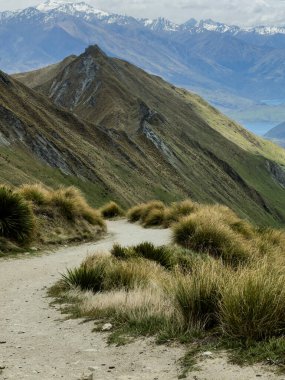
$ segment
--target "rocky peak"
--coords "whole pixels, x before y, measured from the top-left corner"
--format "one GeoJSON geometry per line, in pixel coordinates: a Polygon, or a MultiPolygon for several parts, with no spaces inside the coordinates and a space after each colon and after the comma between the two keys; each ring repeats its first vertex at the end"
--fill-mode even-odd
{"type": "Polygon", "coordinates": [[[90,55],[94,57],[95,58],[99,58],[99,57],[107,59],[108,58],[107,56],[101,49],[98,45],[91,45],[87,47],[84,53],[84,55],[90,55]]]}

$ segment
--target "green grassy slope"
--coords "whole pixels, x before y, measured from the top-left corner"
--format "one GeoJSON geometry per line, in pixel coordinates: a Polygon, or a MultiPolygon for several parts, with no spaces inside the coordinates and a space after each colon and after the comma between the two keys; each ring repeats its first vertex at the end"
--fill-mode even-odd
{"type": "Polygon", "coordinates": [[[49,80],[41,82],[36,73],[29,73],[30,79],[34,75],[37,86],[37,91],[50,98],[62,112],[71,111],[83,121],[84,128],[72,126],[73,133],[79,133],[84,142],[84,148],[80,149],[81,143],[73,146],[73,153],[81,157],[89,149],[90,162],[96,162],[96,171],[107,190],[125,203],[130,203],[155,197],[169,201],[189,196],[197,201],[225,203],[243,215],[261,224],[283,224],[285,220],[285,181],[284,177],[285,151],[266,141],[256,137],[221,114],[196,95],[172,86],[158,77],[149,75],[136,67],[124,61],[109,58],[97,47],[89,47],[86,52],[59,70],[54,70],[55,76],[49,80]],[[98,151],[98,155],[94,156],[91,146],[98,151]]]}
{"type": "Polygon", "coordinates": [[[81,189],[85,194],[88,200],[92,206],[96,207],[100,206],[112,197],[102,186],[87,180],[83,180],[74,176],[67,175],[58,169],[50,167],[43,162],[39,160],[32,154],[21,146],[17,146],[13,145],[12,147],[0,147],[0,182],[10,185],[15,186],[25,183],[36,183],[41,182],[53,188],[56,188],[60,186],[68,186],[73,185],[81,189]]]}

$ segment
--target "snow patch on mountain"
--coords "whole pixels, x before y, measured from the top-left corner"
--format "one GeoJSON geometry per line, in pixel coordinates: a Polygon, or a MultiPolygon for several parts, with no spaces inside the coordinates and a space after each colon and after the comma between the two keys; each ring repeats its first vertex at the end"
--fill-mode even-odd
{"type": "MultiPolygon", "coordinates": [[[[66,1],[54,0],[50,0],[36,6],[36,10],[37,9],[42,12],[47,12],[51,10],[56,9],[61,6],[67,3],[66,1]]],[[[74,5],[76,4],[75,2],[74,5]]]]}
{"type": "Polygon", "coordinates": [[[176,24],[165,18],[158,18],[156,19],[145,19],[141,20],[144,26],[154,31],[160,31],[175,32],[179,30],[180,28],[181,27],[177,24],[176,24]]]}
{"type": "Polygon", "coordinates": [[[263,26],[259,26],[254,28],[251,28],[243,29],[248,32],[253,32],[262,35],[272,35],[281,34],[285,34],[285,27],[279,27],[263,26]]]}
{"type": "Polygon", "coordinates": [[[47,12],[57,10],[55,11],[66,13],[71,15],[75,15],[77,13],[81,13],[90,15],[94,15],[104,17],[108,17],[110,14],[104,11],[99,10],[86,3],[81,1],[75,2],[66,1],[62,0],[49,0],[45,2],[40,4],[36,7],[36,9],[42,12],[47,12]]]}
{"type": "Polygon", "coordinates": [[[5,12],[0,12],[0,21],[7,19],[8,19],[16,12],[8,11],[3,11],[5,12]]]}
{"type": "Polygon", "coordinates": [[[81,0],[48,0],[34,7],[30,7],[23,10],[0,12],[0,23],[7,23],[11,18],[16,18],[20,21],[26,19],[28,20],[44,14],[43,22],[45,23],[57,17],[58,14],[64,14],[90,21],[95,20],[99,20],[107,24],[128,25],[136,23],[155,32],[169,32],[173,33],[180,32],[187,32],[192,34],[208,32],[225,33],[236,35],[240,33],[253,33],[263,35],[268,35],[285,34],[285,27],[266,26],[262,26],[243,28],[233,25],[228,25],[224,23],[216,22],[210,19],[198,21],[193,18],[182,24],[177,24],[165,18],[149,19],[137,19],[132,17],[110,13],[97,9],[81,0]]]}

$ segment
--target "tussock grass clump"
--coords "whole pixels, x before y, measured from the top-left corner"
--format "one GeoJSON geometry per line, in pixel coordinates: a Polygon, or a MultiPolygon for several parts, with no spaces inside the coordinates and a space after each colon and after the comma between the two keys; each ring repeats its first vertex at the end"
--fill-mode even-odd
{"type": "Polygon", "coordinates": [[[189,216],[181,219],[173,226],[173,241],[181,246],[188,248],[200,253],[207,253],[217,258],[222,258],[224,263],[236,266],[259,259],[265,256],[281,256],[285,246],[285,235],[284,231],[267,228],[257,228],[247,221],[241,219],[231,210],[227,206],[214,205],[212,206],[201,206],[189,216]]]}
{"type": "Polygon", "coordinates": [[[189,215],[198,210],[199,205],[198,204],[193,202],[189,199],[186,200],[172,203],[170,207],[165,210],[163,223],[165,227],[168,227],[182,218],[189,215]]]}
{"type": "Polygon", "coordinates": [[[92,225],[99,225],[102,229],[106,229],[106,225],[99,212],[89,206],[79,189],[72,186],[65,188],[61,188],[52,192],[51,197],[51,205],[57,207],[60,211],[63,217],[67,219],[68,221],[75,222],[76,218],[82,218],[92,225]]]}
{"type": "MultiPolygon", "coordinates": [[[[49,189],[40,184],[27,184],[12,190],[4,186],[0,186],[1,191],[0,228],[0,236],[15,243],[28,244],[32,237],[35,245],[57,244],[64,242],[78,241],[87,239],[91,239],[97,236],[102,232],[106,231],[106,226],[105,222],[98,211],[89,206],[81,192],[76,188],[72,186],[55,190],[49,189]]],[[[13,244],[2,244],[1,252],[5,252],[9,251],[9,246],[12,253],[17,251],[13,244]]]]}
{"type": "Polygon", "coordinates": [[[35,221],[30,205],[25,201],[21,195],[14,192],[10,189],[4,186],[0,187],[0,236],[11,240],[21,244],[27,244],[32,238],[35,226],[35,221]]]}
{"type": "Polygon", "coordinates": [[[102,218],[99,212],[99,211],[96,210],[91,208],[92,207],[85,207],[87,208],[83,208],[81,212],[82,218],[88,222],[90,224],[94,226],[96,226],[96,225],[102,228],[102,230],[106,230],[106,224],[102,218]]]}
{"type": "Polygon", "coordinates": [[[173,214],[181,216],[186,216],[197,210],[199,206],[198,204],[189,199],[179,202],[176,202],[171,205],[172,211],[173,209],[173,214]]]}
{"type": "Polygon", "coordinates": [[[143,222],[144,227],[160,226],[164,224],[165,217],[165,213],[164,209],[151,209],[153,210],[149,211],[147,215],[144,219],[144,224],[143,222]]]}
{"type": "Polygon", "coordinates": [[[94,292],[107,291],[114,289],[133,289],[137,287],[144,287],[151,282],[153,278],[161,273],[161,269],[156,264],[137,258],[126,261],[108,257],[89,256],[79,267],[72,270],[68,270],[67,273],[62,275],[64,282],[71,288],[78,288],[84,291],[86,290],[90,290],[94,292]]]}
{"type": "Polygon", "coordinates": [[[142,243],[131,247],[123,247],[117,244],[115,244],[111,250],[111,254],[115,257],[121,259],[127,260],[133,258],[144,258],[149,260],[154,261],[159,264],[166,269],[170,269],[174,267],[178,261],[177,260],[177,256],[169,247],[165,246],[158,246],[158,247],[151,243],[147,242],[142,243]]]}
{"type": "Polygon", "coordinates": [[[112,256],[123,260],[127,260],[140,257],[148,260],[153,261],[159,264],[166,269],[171,270],[175,269],[177,267],[182,272],[190,272],[193,266],[197,261],[204,260],[204,258],[190,250],[183,248],[175,246],[156,246],[149,242],[144,242],[134,246],[126,247],[118,244],[114,244],[110,252],[112,256]]]}
{"type": "Polygon", "coordinates": [[[265,264],[260,264],[258,268],[239,270],[232,279],[231,278],[221,290],[220,315],[221,324],[224,332],[233,338],[239,338],[245,340],[256,340],[267,339],[273,336],[283,335],[285,331],[285,290],[284,285],[285,277],[284,273],[279,273],[276,267],[274,271],[265,264]]]}
{"type": "Polygon", "coordinates": [[[105,218],[112,218],[122,216],[124,215],[124,210],[115,202],[111,201],[105,205],[100,209],[101,215],[105,218]]]}
{"type": "Polygon", "coordinates": [[[142,214],[143,204],[138,204],[140,205],[137,205],[128,210],[127,215],[127,217],[128,221],[133,223],[139,221],[141,217],[142,214]]]}
{"type": "Polygon", "coordinates": [[[51,202],[54,206],[58,208],[63,216],[65,218],[70,221],[74,222],[77,216],[78,216],[78,212],[77,212],[79,208],[78,199],[76,198],[71,197],[67,196],[64,189],[62,189],[55,191],[52,195],[51,202]]]}
{"type": "Polygon", "coordinates": [[[140,259],[135,259],[127,261],[113,261],[113,265],[111,266],[106,274],[104,282],[104,290],[120,289],[124,289],[128,290],[133,289],[137,287],[144,287],[149,283],[150,279],[149,271],[156,271],[155,266],[148,263],[140,259]]]}
{"type": "Polygon", "coordinates": [[[132,257],[134,257],[135,253],[133,249],[130,247],[124,247],[118,244],[114,244],[110,252],[113,256],[119,259],[128,259],[132,257]]]}
{"type": "Polygon", "coordinates": [[[166,207],[164,203],[160,201],[152,201],[145,203],[140,204],[133,207],[127,212],[127,217],[130,222],[135,222],[139,221],[145,228],[156,226],[168,227],[179,220],[183,217],[189,215],[198,210],[199,206],[198,204],[193,202],[189,199],[186,200],[172,203],[169,207],[166,207]]]}
{"type": "MultiPolygon", "coordinates": [[[[278,269],[268,264],[266,260],[262,261],[258,266],[240,267],[237,271],[226,267],[221,262],[209,257],[200,257],[192,258],[191,271],[185,272],[178,266],[172,267],[171,271],[155,262],[150,261],[144,257],[149,255],[146,243],[137,250],[143,257],[133,257],[123,260],[112,257],[104,257],[92,256],[85,260],[82,265],[63,276],[65,283],[71,288],[78,288],[84,291],[101,292],[100,297],[104,302],[107,309],[115,303],[121,311],[129,301],[128,297],[122,300],[121,295],[131,291],[140,292],[145,296],[152,293],[152,289],[156,289],[161,298],[158,303],[171,305],[172,320],[167,323],[176,323],[180,331],[207,330],[218,327],[225,336],[247,342],[259,341],[281,336],[285,333],[285,290],[284,285],[285,275],[282,268],[278,269]],[[108,300],[111,291],[119,295],[120,305],[113,300],[108,300]]],[[[148,314],[152,316],[153,310],[147,310],[148,314]]],[[[165,318],[164,311],[161,317],[165,318]]],[[[152,303],[147,307],[153,307],[152,303]]]]}
{"type": "Polygon", "coordinates": [[[30,201],[36,205],[41,206],[49,203],[51,194],[50,190],[46,189],[43,185],[39,184],[23,184],[16,192],[23,196],[26,200],[30,201]]]}
{"type": "Polygon", "coordinates": [[[37,218],[39,226],[37,238],[42,244],[55,244],[65,242],[78,241],[95,238],[101,233],[106,231],[106,226],[105,222],[98,211],[90,207],[80,190],[72,186],[64,188],[64,187],[54,190],[50,190],[49,200],[45,204],[39,205],[33,204],[33,209],[37,218]]]}
{"type": "Polygon", "coordinates": [[[73,221],[84,211],[88,210],[89,206],[87,204],[80,191],[73,186],[66,188],[61,188],[53,192],[51,198],[51,204],[57,207],[61,212],[64,217],[69,220],[73,221]]]}
{"type": "Polygon", "coordinates": [[[165,206],[163,202],[154,200],[149,202],[140,204],[135,206],[128,210],[127,215],[128,220],[131,222],[135,222],[139,221],[143,224],[145,223],[149,215],[155,211],[160,211],[162,212],[165,208],[165,206]]]}
{"type": "Polygon", "coordinates": [[[211,207],[205,207],[193,214],[180,220],[173,228],[173,239],[175,243],[198,252],[207,253],[217,258],[222,258],[224,262],[235,266],[249,261],[257,252],[254,240],[254,228],[248,223],[239,219],[232,211],[225,207],[220,207],[215,206],[211,207]]]}
{"type": "Polygon", "coordinates": [[[198,216],[195,215],[184,219],[174,226],[174,241],[179,244],[189,249],[199,252],[208,253],[217,258],[222,258],[225,263],[236,265],[249,261],[250,249],[243,240],[236,235],[228,226],[220,224],[214,220],[203,220],[198,216]]]}
{"type": "Polygon", "coordinates": [[[176,263],[176,259],[172,252],[169,248],[165,246],[161,246],[157,247],[153,245],[154,244],[147,242],[145,242],[133,247],[133,252],[134,250],[135,254],[146,259],[154,261],[158,263],[167,269],[171,269],[176,263]]]}
{"type": "Polygon", "coordinates": [[[104,277],[105,279],[106,268],[108,264],[107,262],[102,260],[97,262],[95,266],[91,266],[86,263],[84,263],[77,268],[72,269],[67,271],[67,274],[63,274],[63,279],[66,285],[70,287],[77,287],[84,291],[89,289],[95,293],[101,291],[103,287],[104,277]]]}
{"type": "Polygon", "coordinates": [[[204,329],[209,329],[215,327],[218,323],[219,310],[218,308],[220,296],[220,283],[221,279],[217,274],[216,264],[210,261],[195,266],[193,269],[192,275],[177,276],[176,283],[174,287],[175,300],[183,316],[186,329],[193,329],[197,330],[204,329]]]}
{"type": "Polygon", "coordinates": [[[142,209],[141,219],[143,223],[144,222],[150,212],[154,210],[163,210],[165,207],[164,203],[160,201],[156,200],[154,200],[147,203],[145,203],[142,209]]]}

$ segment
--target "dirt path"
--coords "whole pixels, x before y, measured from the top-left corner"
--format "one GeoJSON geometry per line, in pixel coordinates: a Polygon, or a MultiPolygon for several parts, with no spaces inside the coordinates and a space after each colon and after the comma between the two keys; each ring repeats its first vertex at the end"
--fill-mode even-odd
{"type": "MultiPolygon", "coordinates": [[[[100,242],[61,249],[51,254],[38,257],[0,261],[0,368],[5,367],[0,375],[0,379],[12,379],[49,380],[53,379],[78,380],[84,375],[95,380],[132,380],[136,379],[147,380],[166,380],[177,379],[178,369],[177,361],[183,354],[183,349],[179,347],[156,346],[148,340],[141,340],[122,347],[107,346],[105,334],[91,333],[93,323],[82,323],[78,320],[63,320],[58,310],[49,306],[50,299],[46,298],[46,289],[57,280],[67,267],[72,267],[80,263],[86,254],[109,249],[115,241],[125,245],[136,244],[143,241],[150,241],[158,245],[167,243],[171,237],[168,230],[145,230],[138,226],[129,224],[124,221],[108,222],[109,235],[100,242]]],[[[217,358],[203,363],[203,370],[189,375],[189,379],[214,379],[253,379],[260,375],[265,379],[281,378],[265,372],[259,367],[241,369],[238,367],[225,365],[225,358],[217,358]],[[220,375],[224,372],[225,376],[220,375]]]]}

